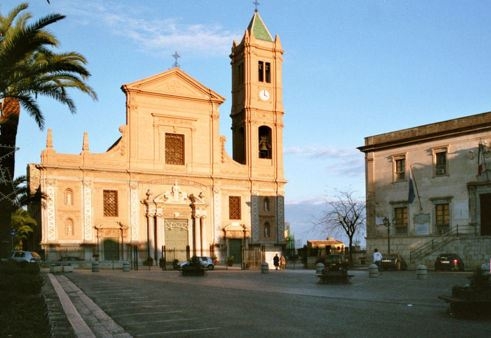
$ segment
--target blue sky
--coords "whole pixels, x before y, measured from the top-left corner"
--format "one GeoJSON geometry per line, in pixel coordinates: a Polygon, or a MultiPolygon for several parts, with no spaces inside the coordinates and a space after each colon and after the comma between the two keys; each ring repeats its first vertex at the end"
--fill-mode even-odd
{"type": "MultiPolygon", "coordinates": [[[[363,145],[364,137],[381,133],[488,111],[491,105],[491,46],[491,1],[439,0],[313,0],[305,1],[283,0],[261,0],[258,9],[271,34],[279,34],[285,52],[283,70],[285,118],[284,146],[285,174],[289,182],[286,191],[286,204],[310,205],[323,202],[338,191],[350,191],[364,199],[364,157],[355,147],[363,145]]],[[[240,40],[254,12],[253,0],[149,0],[143,1],[51,0],[50,4],[42,0],[30,1],[29,11],[37,18],[52,13],[65,14],[67,18],[49,27],[60,41],[60,51],[78,51],[87,57],[92,75],[89,82],[100,97],[96,102],[78,93],[72,93],[79,112],[72,116],[65,107],[48,99],[40,100],[46,119],[46,127],[52,129],[55,149],[61,153],[80,153],[83,133],[88,131],[91,152],[104,152],[119,136],[118,127],[125,123],[125,101],[120,86],[172,68],[174,60],[171,55],[176,51],[181,55],[179,62],[182,69],[202,83],[224,96],[226,101],[221,107],[221,134],[226,135],[228,150],[231,146],[230,127],[230,63],[228,57],[233,40],[240,40]]],[[[25,164],[39,161],[40,152],[45,146],[46,130],[40,131],[29,116],[22,114],[18,140],[16,175],[25,174],[25,164]]],[[[311,224],[314,215],[292,216],[293,222],[287,218],[286,222],[311,224]]],[[[4,15],[20,1],[1,0],[0,11],[4,15]]]]}

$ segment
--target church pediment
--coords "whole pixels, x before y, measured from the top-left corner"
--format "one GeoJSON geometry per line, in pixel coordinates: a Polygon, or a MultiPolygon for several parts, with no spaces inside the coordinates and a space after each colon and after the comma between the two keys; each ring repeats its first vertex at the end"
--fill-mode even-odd
{"type": "Polygon", "coordinates": [[[157,204],[165,203],[170,204],[168,203],[179,204],[189,204],[190,202],[186,193],[182,191],[180,187],[176,182],[169,190],[163,193],[156,196],[153,201],[157,204]]]}
{"type": "Polygon", "coordinates": [[[126,92],[143,92],[151,94],[163,95],[167,96],[191,98],[205,100],[211,100],[220,103],[224,102],[224,97],[197,81],[179,68],[173,68],[167,71],[129,84],[123,85],[122,89],[126,92]]]}
{"type": "Polygon", "coordinates": [[[240,239],[249,238],[250,236],[250,231],[245,225],[241,224],[234,223],[230,223],[223,228],[224,237],[227,238],[240,239]]]}

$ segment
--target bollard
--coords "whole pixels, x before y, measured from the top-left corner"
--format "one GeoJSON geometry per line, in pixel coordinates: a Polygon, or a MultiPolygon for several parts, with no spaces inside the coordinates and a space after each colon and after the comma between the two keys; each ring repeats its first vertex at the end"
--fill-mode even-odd
{"type": "Polygon", "coordinates": [[[122,265],[122,271],[125,272],[129,272],[130,270],[130,265],[128,261],[124,261],[122,265]]]}
{"type": "Polygon", "coordinates": [[[67,264],[69,265],[64,265],[62,268],[63,272],[68,273],[66,272],[70,273],[68,272],[73,272],[74,270],[73,266],[70,265],[72,264],[67,264]]]}
{"type": "Polygon", "coordinates": [[[261,265],[261,273],[263,273],[264,274],[269,272],[269,267],[268,263],[264,262],[261,265]]]}
{"type": "Polygon", "coordinates": [[[371,278],[375,278],[379,276],[379,270],[377,265],[375,264],[371,264],[368,269],[369,271],[369,277],[371,278]]]}
{"type": "Polygon", "coordinates": [[[58,273],[62,272],[62,266],[57,264],[51,264],[50,267],[50,273],[58,273]]]}
{"type": "Polygon", "coordinates": [[[99,263],[97,261],[93,261],[92,264],[92,272],[99,272],[99,263]]]}
{"type": "Polygon", "coordinates": [[[320,262],[316,264],[316,274],[322,274],[325,266],[323,263],[320,262]]]}
{"type": "Polygon", "coordinates": [[[426,279],[427,277],[427,269],[426,265],[421,264],[417,266],[417,279],[426,279]]]}

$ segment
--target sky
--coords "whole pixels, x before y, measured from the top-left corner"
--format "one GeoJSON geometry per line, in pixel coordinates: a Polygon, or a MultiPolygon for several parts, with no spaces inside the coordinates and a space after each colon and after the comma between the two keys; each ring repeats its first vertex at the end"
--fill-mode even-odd
{"type": "MultiPolygon", "coordinates": [[[[285,175],[288,181],[286,188],[286,218],[298,237],[316,236],[310,229],[327,201],[343,192],[351,192],[362,200],[365,196],[364,154],[357,150],[368,136],[484,112],[491,110],[491,26],[489,20],[491,1],[439,0],[259,0],[258,10],[270,32],[279,36],[284,50],[283,81],[285,115],[284,144],[285,175]]],[[[53,13],[66,15],[65,19],[48,27],[60,42],[58,51],[78,51],[88,59],[87,67],[92,75],[88,82],[98,94],[98,102],[76,92],[71,93],[77,106],[77,114],[72,115],[65,106],[50,99],[38,99],[47,122],[45,130],[40,130],[28,114],[22,114],[16,158],[16,177],[25,173],[26,163],[40,163],[40,154],[46,143],[46,128],[52,128],[55,151],[62,153],[80,153],[84,131],[88,131],[91,152],[104,152],[120,135],[118,128],[125,123],[125,98],[120,86],[170,69],[175,64],[171,54],[180,53],[179,66],[188,74],[227,99],[220,109],[221,134],[227,138],[227,148],[231,155],[230,108],[231,98],[230,51],[233,40],[240,41],[255,9],[253,0],[83,0],[27,1],[34,19],[53,13]]],[[[0,13],[5,16],[19,1],[1,0],[0,13]]]]}

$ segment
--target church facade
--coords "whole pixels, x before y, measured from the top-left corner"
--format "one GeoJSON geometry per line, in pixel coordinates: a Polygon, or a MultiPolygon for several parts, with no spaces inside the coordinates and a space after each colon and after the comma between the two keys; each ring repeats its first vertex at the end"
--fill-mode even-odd
{"type": "Polygon", "coordinates": [[[270,262],[275,253],[281,252],[285,244],[284,198],[285,180],[283,162],[282,46],[278,36],[273,37],[256,10],[240,42],[233,42],[231,54],[232,88],[231,129],[233,154],[229,156],[225,150],[225,138],[219,134],[219,108],[225,98],[176,67],[156,75],[121,86],[126,98],[126,123],[119,128],[121,136],[105,153],[90,152],[88,133],[84,134],[80,154],[60,154],[55,150],[56,136],[49,130],[40,163],[27,166],[30,191],[39,190],[47,197],[40,203],[41,245],[48,260],[56,260],[64,256],[74,256],[85,261],[96,259],[102,262],[130,261],[134,263],[146,261],[156,265],[160,261],[182,260],[194,255],[213,256],[223,262],[228,259],[238,263],[254,265],[265,260],[270,262]]]}

